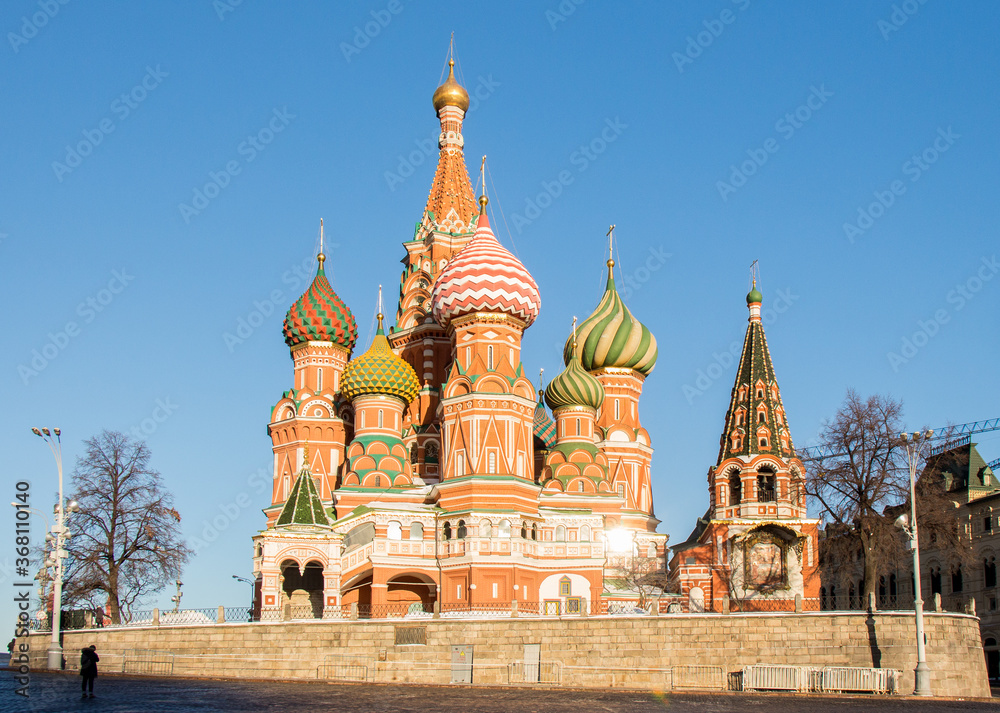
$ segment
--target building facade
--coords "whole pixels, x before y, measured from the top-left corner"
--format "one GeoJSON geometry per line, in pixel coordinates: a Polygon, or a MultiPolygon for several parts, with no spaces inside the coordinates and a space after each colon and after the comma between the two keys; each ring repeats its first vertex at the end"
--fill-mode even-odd
{"type": "MultiPolygon", "coordinates": [[[[925,610],[939,607],[946,611],[974,611],[979,616],[989,678],[994,681],[1000,680],[1000,591],[997,574],[997,560],[1000,555],[1000,484],[993,472],[1000,462],[986,463],[969,436],[939,445],[929,454],[920,478],[940,478],[948,496],[943,502],[959,536],[960,548],[935,546],[936,538],[921,528],[920,558],[921,590],[925,610]]],[[[862,557],[847,560],[821,557],[821,601],[824,609],[865,609],[869,603],[862,598],[865,587],[862,557]]],[[[886,610],[912,610],[914,602],[912,555],[888,560],[876,583],[876,608],[886,610]]],[[[898,512],[898,508],[886,511],[891,520],[898,512]]]]}
{"type": "Polygon", "coordinates": [[[486,195],[476,199],[464,158],[463,124],[470,97],[454,78],[453,62],[447,79],[432,96],[440,126],[438,163],[426,205],[411,240],[406,241],[394,326],[386,328],[380,306],[376,337],[359,356],[355,318],[325,277],[325,255],[319,254],[316,277],[285,317],[284,334],[293,362],[293,385],[274,406],[268,428],[274,454],[274,481],[265,529],[253,538],[258,612],[279,611],[288,603],[319,617],[336,616],[352,603],[372,616],[465,607],[508,607],[515,601],[551,612],[593,611],[603,598],[610,555],[665,558],[667,536],[656,532],[651,479],[652,443],[638,416],[643,384],[657,362],[656,340],[633,316],[616,291],[613,261],[608,261],[608,284],[596,310],[566,341],[564,371],[537,393],[521,360],[521,340],[540,312],[540,290],[530,272],[492,234],[486,195]]]}
{"type": "Polygon", "coordinates": [[[670,569],[672,589],[684,595],[689,611],[722,611],[727,607],[749,611],[793,610],[798,596],[805,611],[819,609],[818,548],[818,520],[809,518],[806,511],[805,467],[796,455],[761,320],[762,295],[755,283],[746,300],[749,311],[749,322],[721,438],[717,463],[708,469],[709,508],[686,541],[673,547],[670,569]]]}

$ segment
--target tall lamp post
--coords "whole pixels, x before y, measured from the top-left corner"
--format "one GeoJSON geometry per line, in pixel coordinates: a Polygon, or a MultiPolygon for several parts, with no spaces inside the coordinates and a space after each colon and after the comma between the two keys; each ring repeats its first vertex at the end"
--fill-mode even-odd
{"type": "Polygon", "coordinates": [[[47,442],[56,461],[58,474],[58,500],[55,508],[56,522],[51,528],[53,539],[53,549],[48,563],[53,567],[53,594],[51,639],[47,654],[48,669],[62,670],[63,652],[60,640],[63,572],[63,560],[68,556],[63,547],[68,536],[65,523],[67,506],[73,513],[79,509],[75,501],[66,505],[64,501],[63,488],[63,475],[61,445],[61,429],[32,428],[32,432],[47,442]]]}
{"type": "Polygon", "coordinates": [[[926,662],[920,565],[918,532],[915,495],[916,466],[926,442],[933,436],[933,430],[928,430],[923,433],[915,432],[913,434],[901,433],[900,438],[906,449],[909,473],[910,512],[909,517],[904,513],[895,522],[910,538],[910,548],[913,554],[915,623],[916,627],[917,662],[915,670],[915,686],[914,695],[923,696],[931,696],[930,679],[930,670],[926,662]]]}
{"type": "Polygon", "coordinates": [[[254,580],[236,575],[232,575],[232,578],[242,583],[250,585],[251,589],[251,600],[249,619],[252,620],[255,601],[256,599],[256,589],[254,580]]]}

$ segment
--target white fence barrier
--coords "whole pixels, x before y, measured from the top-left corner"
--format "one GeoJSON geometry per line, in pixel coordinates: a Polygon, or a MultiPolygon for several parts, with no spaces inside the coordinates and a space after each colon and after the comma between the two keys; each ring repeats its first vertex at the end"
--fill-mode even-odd
{"type": "Polygon", "coordinates": [[[743,689],[747,691],[770,690],[793,691],[808,691],[810,669],[806,667],[781,665],[755,664],[743,667],[743,689]]]}
{"type": "Polygon", "coordinates": [[[822,690],[826,692],[868,692],[880,694],[893,694],[899,691],[901,671],[892,669],[859,668],[839,667],[827,667],[822,669],[822,690]]]}

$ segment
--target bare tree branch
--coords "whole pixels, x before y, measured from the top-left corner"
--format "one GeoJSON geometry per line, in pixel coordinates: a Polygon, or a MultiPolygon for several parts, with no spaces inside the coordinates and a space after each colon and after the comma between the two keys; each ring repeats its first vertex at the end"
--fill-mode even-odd
{"type": "Polygon", "coordinates": [[[66,548],[68,555],[64,598],[68,605],[106,606],[108,614],[116,624],[144,599],[178,578],[191,552],[180,536],[180,515],[174,507],[172,494],[163,490],[161,475],[149,467],[150,452],[145,443],[116,432],[105,431],[85,442],[87,451],[78,461],[73,477],[74,497],[81,509],[73,520],[71,538],[66,548]]]}

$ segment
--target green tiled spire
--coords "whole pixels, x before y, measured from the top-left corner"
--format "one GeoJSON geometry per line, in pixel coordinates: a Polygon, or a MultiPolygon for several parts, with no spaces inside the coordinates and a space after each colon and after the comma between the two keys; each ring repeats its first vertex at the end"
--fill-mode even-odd
{"type": "Polygon", "coordinates": [[[331,523],[323,505],[308,465],[308,448],[306,448],[303,465],[288,497],[276,522],[276,527],[289,526],[305,526],[329,528],[331,523]]]}
{"type": "Polygon", "coordinates": [[[762,296],[755,284],[747,299],[750,312],[749,322],[727,413],[725,428],[720,443],[719,464],[730,457],[745,456],[751,457],[761,454],[771,454],[780,458],[788,458],[794,456],[794,449],[760,315],[762,296]]]}

